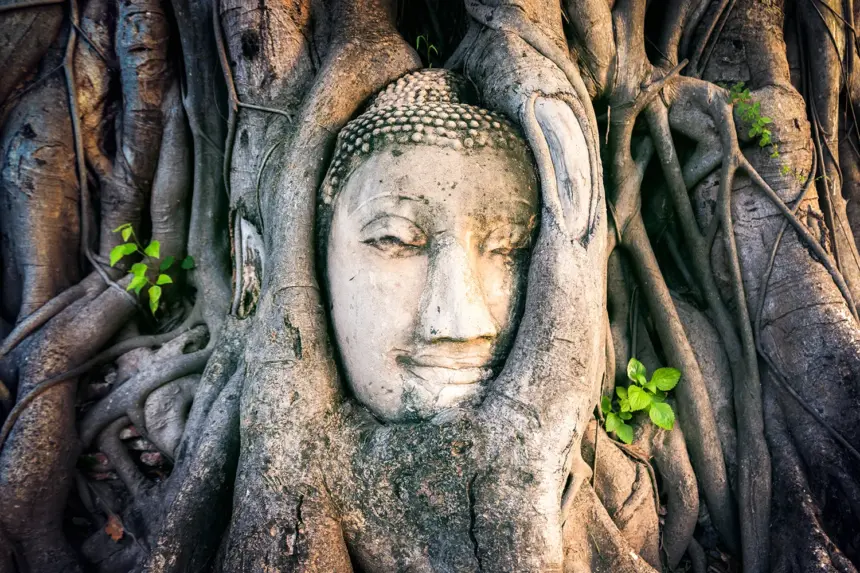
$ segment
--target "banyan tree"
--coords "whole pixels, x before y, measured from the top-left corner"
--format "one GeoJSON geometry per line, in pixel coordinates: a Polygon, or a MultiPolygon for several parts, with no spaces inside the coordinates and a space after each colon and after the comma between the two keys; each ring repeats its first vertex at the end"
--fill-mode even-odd
{"type": "Polygon", "coordinates": [[[860,561],[860,284],[860,78],[854,0],[0,0],[0,422],[0,572],[451,572],[856,571],[860,561]]]}

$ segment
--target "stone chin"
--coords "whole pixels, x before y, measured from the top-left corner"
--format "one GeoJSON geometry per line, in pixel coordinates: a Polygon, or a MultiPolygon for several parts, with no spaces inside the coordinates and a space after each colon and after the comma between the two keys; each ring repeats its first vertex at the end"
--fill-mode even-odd
{"type": "Polygon", "coordinates": [[[428,381],[417,376],[404,381],[403,407],[396,412],[392,412],[387,416],[376,414],[388,420],[396,422],[429,419],[447,410],[476,407],[486,395],[490,379],[464,384],[446,384],[428,381]]]}

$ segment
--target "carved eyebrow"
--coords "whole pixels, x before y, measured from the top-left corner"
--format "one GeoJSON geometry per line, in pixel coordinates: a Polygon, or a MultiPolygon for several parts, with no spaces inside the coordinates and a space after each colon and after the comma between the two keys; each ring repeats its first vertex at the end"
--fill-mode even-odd
{"type": "Polygon", "coordinates": [[[384,193],[377,194],[366,199],[347,214],[351,216],[357,212],[365,208],[372,203],[384,199],[393,199],[397,201],[407,201],[424,202],[425,200],[420,197],[403,193],[386,192],[384,193]]]}

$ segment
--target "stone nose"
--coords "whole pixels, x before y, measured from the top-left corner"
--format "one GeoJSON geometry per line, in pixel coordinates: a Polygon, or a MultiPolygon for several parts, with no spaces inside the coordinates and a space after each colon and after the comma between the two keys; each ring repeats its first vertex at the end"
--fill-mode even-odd
{"type": "Polygon", "coordinates": [[[427,342],[447,341],[464,342],[479,339],[494,339],[498,334],[498,327],[489,310],[480,282],[470,261],[469,253],[456,239],[448,237],[441,240],[431,252],[429,264],[428,278],[422,296],[419,323],[419,336],[427,342]]]}

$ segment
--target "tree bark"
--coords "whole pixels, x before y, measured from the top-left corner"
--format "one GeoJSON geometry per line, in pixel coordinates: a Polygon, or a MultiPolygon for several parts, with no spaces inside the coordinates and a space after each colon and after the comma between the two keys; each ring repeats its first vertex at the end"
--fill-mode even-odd
{"type": "Polygon", "coordinates": [[[300,0],[289,2],[226,0],[9,0],[0,5],[0,215],[0,571],[344,571],[641,572],[714,566],[749,572],[856,571],[860,560],[860,356],[857,188],[860,180],[858,49],[853,2],[830,0],[635,0],[560,2],[545,0],[300,0]],[[317,225],[319,195],[342,129],[385,87],[410,72],[442,64],[467,79],[482,106],[504,115],[522,130],[540,182],[539,230],[531,248],[524,309],[511,350],[480,404],[416,422],[391,423],[378,419],[353,396],[334,340],[317,225]],[[651,372],[665,366],[681,370],[679,386],[658,398],[678,413],[672,430],[659,428],[645,411],[628,416],[631,437],[615,425],[637,376],[626,366],[635,357],[651,372]]]}

